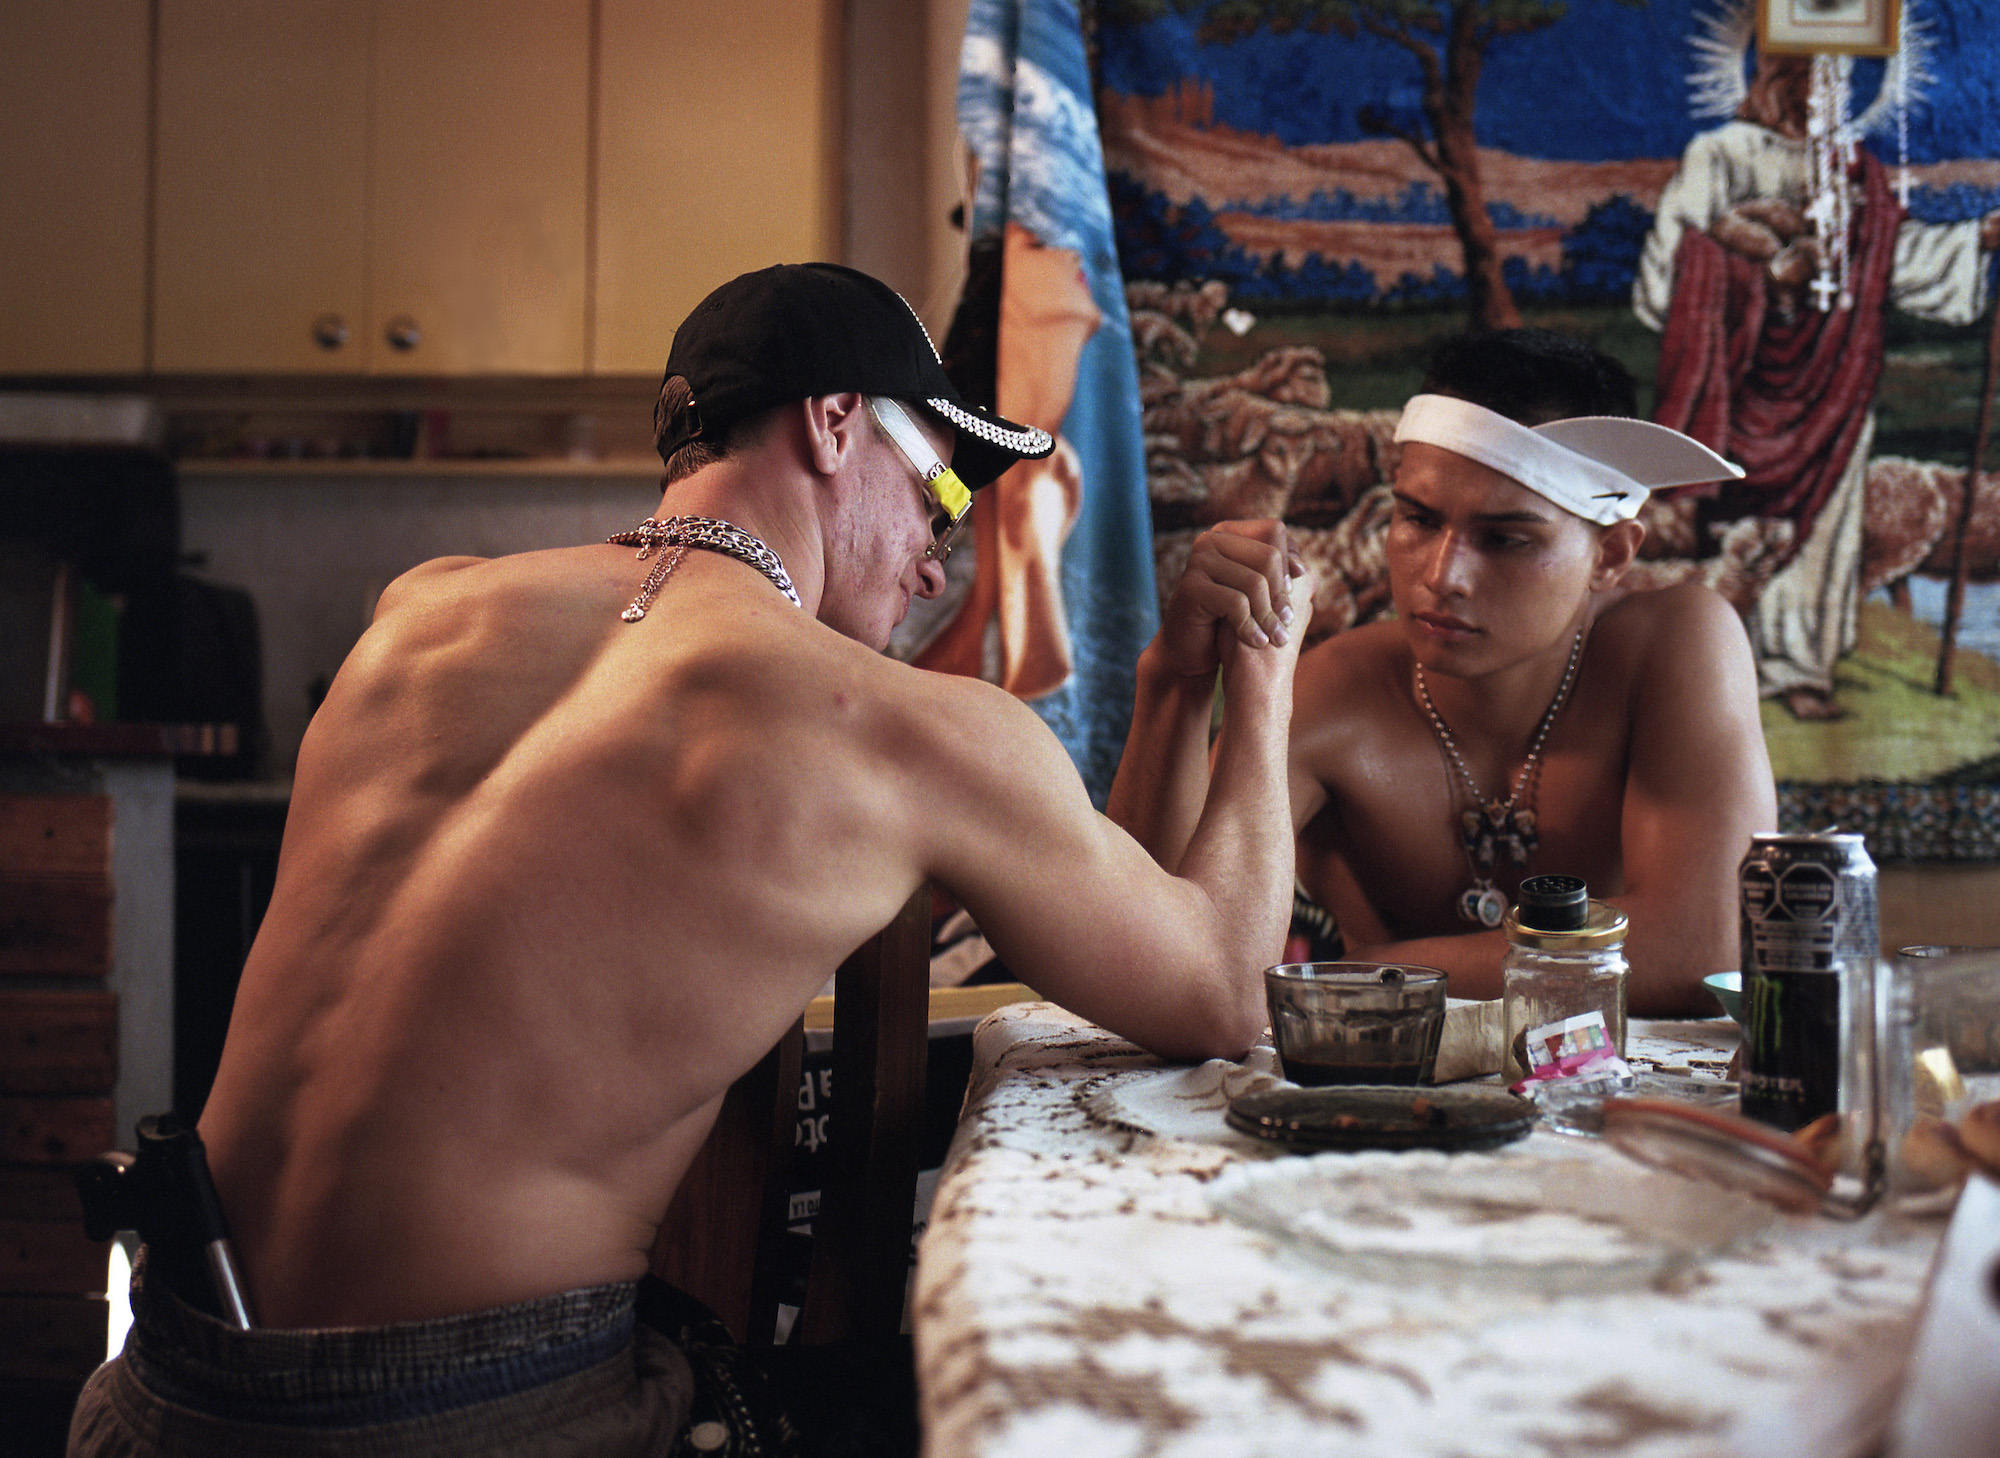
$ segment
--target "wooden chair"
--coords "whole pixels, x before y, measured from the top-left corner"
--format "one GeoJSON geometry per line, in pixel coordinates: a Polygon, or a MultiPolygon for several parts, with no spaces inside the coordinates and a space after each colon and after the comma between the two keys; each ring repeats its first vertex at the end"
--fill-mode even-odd
{"type": "MultiPolygon", "coordinates": [[[[931,895],[927,885],[920,887],[891,923],[849,957],[836,972],[832,1102],[821,1210],[814,1220],[812,1259],[805,1302],[792,1339],[811,1344],[893,1334],[901,1327],[926,1072],[931,895]]],[[[706,1303],[746,1345],[771,1344],[780,1296],[803,1045],[802,1021],[729,1090],[710,1137],[692,1164],[661,1226],[651,1259],[654,1272],[706,1303]]]]}

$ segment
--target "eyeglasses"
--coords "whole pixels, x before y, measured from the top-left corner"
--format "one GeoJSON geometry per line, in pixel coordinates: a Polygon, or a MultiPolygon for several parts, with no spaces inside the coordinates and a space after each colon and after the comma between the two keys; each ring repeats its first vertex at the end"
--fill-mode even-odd
{"type": "Polygon", "coordinates": [[[947,559],[954,539],[968,518],[972,493],[950,467],[946,466],[898,402],[884,397],[869,397],[869,406],[879,424],[919,478],[930,509],[932,541],[925,558],[942,563],[947,559]]]}

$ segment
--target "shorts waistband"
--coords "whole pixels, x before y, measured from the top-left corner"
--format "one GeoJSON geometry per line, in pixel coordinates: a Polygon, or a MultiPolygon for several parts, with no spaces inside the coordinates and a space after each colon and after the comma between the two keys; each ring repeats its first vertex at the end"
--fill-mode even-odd
{"type": "Polygon", "coordinates": [[[196,1310],[159,1284],[145,1282],[142,1251],[133,1275],[133,1327],[125,1355],[135,1377],[158,1396],[188,1408],[240,1421],[306,1426],[347,1426],[380,1423],[445,1412],[521,1392],[597,1366],[631,1347],[634,1330],[635,1283],[608,1284],[464,1314],[374,1327],[236,1330],[196,1310]]]}

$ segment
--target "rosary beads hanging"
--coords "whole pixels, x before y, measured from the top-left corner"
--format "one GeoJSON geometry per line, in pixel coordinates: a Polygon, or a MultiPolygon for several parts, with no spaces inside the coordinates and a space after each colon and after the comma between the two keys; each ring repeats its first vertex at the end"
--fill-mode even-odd
{"type": "Polygon", "coordinates": [[[1907,214],[1912,188],[1912,176],[1909,164],[1909,85],[1908,62],[1904,49],[1900,47],[1890,63],[1892,68],[1898,152],[1898,165],[1895,189],[1901,206],[1907,214]]]}
{"type": "Polygon", "coordinates": [[[1855,210],[1851,174],[1856,158],[1856,141],[1848,110],[1852,64],[1849,56],[1814,55],[1812,62],[1807,118],[1809,217],[1819,244],[1819,267],[1809,290],[1821,312],[1852,308],[1851,273],[1852,224],[1855,210]]]}

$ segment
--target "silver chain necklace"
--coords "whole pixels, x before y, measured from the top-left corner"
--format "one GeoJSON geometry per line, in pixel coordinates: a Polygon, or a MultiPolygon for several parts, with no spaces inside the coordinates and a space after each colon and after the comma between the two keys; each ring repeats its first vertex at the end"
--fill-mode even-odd
{"type": "Polygon", "coordinates": [[[714,551],[751,565],[782,591],[796,607],[803,604],[780,558],[763,540],[727,521],[700,516],[677,516],[664,519],[647,518],[637,528],[607,537],[608,543],[638,546],[637,560],[644,561],[656,551],[660,554],[632,603],[620,615],[627,624],[641,621],[688,548],[714,551]]]}
{"type": "Polygon", "coordinates": [[[1580,662],[1585,630],[1578,628],[1562,680],[1537,729],[1528,754],[1505,802],[1483,796],[1449,729],[1429,695],[1422,666],[1416,668],[1417,693],[1438,740],[1472,798],[1473,806],[1460,814],[1461,843],[1473,872],[1473,884],[1459,894],[1457,910],[1462,919],[1491,929],[1499,926],[1507,911],[1507,899],[1492,882],[1492,872],[1499,852],[1504,849],[1514,865],[1524,867],[1539,841],[1533,801],[1538,782],[1541,751],[1553,723],[1571,691],[1580,662]]]}

